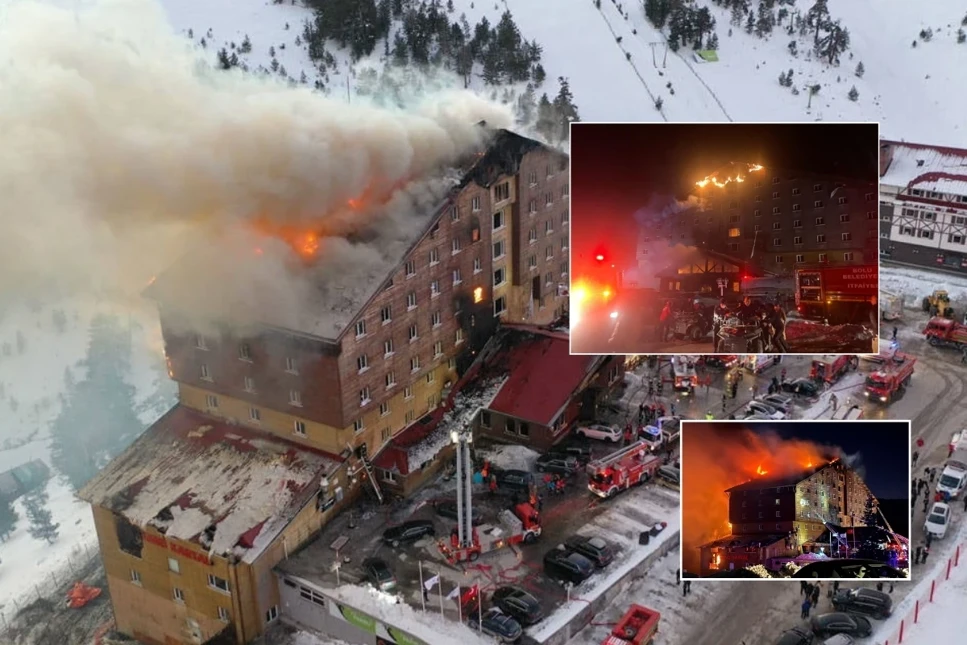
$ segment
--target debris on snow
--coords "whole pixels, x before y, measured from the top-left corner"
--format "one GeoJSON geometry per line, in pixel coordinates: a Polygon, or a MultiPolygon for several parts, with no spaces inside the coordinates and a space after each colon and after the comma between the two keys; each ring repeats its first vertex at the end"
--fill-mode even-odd
{"type": "Polygon", "coordinates": [[[480,451],[480,455],[498,469],[509,470],[521,470],[532,471],[538,455],[537,452],[525,446],[517,445],[499,445],[484,451],[480,451]]]}

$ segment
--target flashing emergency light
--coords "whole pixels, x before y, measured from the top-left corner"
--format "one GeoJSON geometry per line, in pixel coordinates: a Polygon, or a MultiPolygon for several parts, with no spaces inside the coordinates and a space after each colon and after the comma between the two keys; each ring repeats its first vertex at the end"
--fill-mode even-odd
{"type": "Polygon", "coordinates": [[[605,256],[602,254],[597,254],[595,259],[599,262],[603,262],[605,260],[605,256]]]}

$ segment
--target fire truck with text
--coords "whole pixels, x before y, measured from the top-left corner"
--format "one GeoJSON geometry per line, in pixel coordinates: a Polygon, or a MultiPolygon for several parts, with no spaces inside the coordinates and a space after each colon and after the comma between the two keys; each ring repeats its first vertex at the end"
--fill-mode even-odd
{"type": "Polygon", "coordinates": [[[870,401],[887,404],[898,398],[902,397],[913,375],[916,358],[904,353],[896,352],[892,357],[883,363],[878,369],[867,376],[865,384],[865,395],[870,401]]]}
{"type": "Polygon", "coordinates": [[[648,442],[639,440],[607,456],[589,463],[587,467],[589,478],[589,490],[600,497],[608,498],[635,485],[648,481],[662,464],[661,457],[650,454],[648,442]]]}
{"type": "Polygon", "coordinates": [[[935,347],[945,347],[963,350],[967,349],[967,326],[953,320],[940,317],[934,317],[927,324],[923,332],[929,344],[935,347]]]}
{"type": "Polygon", "coordinates": [[[450,544],[442,540],[439,544],[440,551],[451,564],[465,561],[474,562],[483,554],[522,542],[528,544],[533,543],[541,534],[542,528],[540,515],[534,507],[527,503],[516,504],[513,509],[505,509],[498,514],[496,524],[485,524],[472,528],[472,542],[471,546],[460,548],[456,533],[452,534],[450,544]]]}
{"type": "Polygon", "coordinates": [[[824,266],[796,270],[796,307],[799,314],[807,319],[820,320],[830,325],[849,323],[877,326],[879,315],[877,310],[878,296],[878,268],[876,264],[857,266],[824,266]]]}
{"type": "Polygon", "coordinates": [[[857,357],[852,355],[823,355],[811,362],[810,378],[818,381],[832,384],[836,382],[850,370],[854,370],[858,367],[859,361],[857,357]]]}
{"type": "Polygon", "coordinates": [[[699,385],[699,379],[695,367],[697,357],[689,356],[674,356],[671,360],[674,379],[673,386],[674,391],[688,395],[692,393],[699,385]]]}

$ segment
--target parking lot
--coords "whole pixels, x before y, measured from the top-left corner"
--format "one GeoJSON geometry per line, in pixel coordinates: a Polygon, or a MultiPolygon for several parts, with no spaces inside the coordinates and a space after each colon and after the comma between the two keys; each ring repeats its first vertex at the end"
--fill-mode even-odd
{"type": "MultiPolygon", "coordinates": [[[[390,507],[361,506],[355,513],[345,513],[327,526],[317,540],[279,565],[282,571],[328,588],[349,584],[368,585],[362,562],[377,557],[386,563],[395,575],[399,599],[415,608],[444,613],[450,619],[458,620],[458,602],[449,596],[459,585],[462,593],[477,584],[486,596],[502,585],[518,585],[539,599],[546,617],[569,598],[565,585],[546,576],[542,560],[547,552],[576,534],[605,538],[614,551],[614,561],[569,592],[575,600],[627,560],[639,540],[639,534],[677,512],[678,493],[652,482],[621,493],[613,499],[602,500],[588,492],[586,474],[582,468],[571,480],[562,494],[552,495],[542,491],[542,536],[534,543],[507,547],[481,555],[475,562],[451,565],[442,557],[436,541],[448,541],[455,521],[437,515],[433,502],[455,500],[455,481],[441,478],[422,489],[414,498],[390,507]],[[408,520],[432,520],[436,538],[427,537],[395,548],[382,542],[383,531],[408,520]],[[439,575],[442,585],[432,587],[425,600],[421,591],[421,569],[424,583],[439,575]]],[[[478,460],[489,456],[497,468],[521,468],[533,463],[538,454],[520,446],[490,448],[478,446],[478,460]]],[[[481,512],[483,522],[494,522],[498,512],[511,507],[514,499],[504,492],[491,493],[485,484],[474,488],[473,507],[481,512]]],[[[592,440],[582,440],[595,457],[612,452],[620,445],[592,440]]],[[[535,472],[539,485],[543,478],[535,472]]]]}

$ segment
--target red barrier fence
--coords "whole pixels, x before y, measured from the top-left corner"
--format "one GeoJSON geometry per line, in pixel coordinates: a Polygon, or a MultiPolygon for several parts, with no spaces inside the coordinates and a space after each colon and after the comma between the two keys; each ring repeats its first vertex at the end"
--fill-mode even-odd
{"type": "Polygon", "coordinates": [[[884,645],[902,645],[905,638],[909,636],[909,631],[921,620],[921,607],[934,602],[935,595],[939,588],[942,592],[943,582],[949,580],[953,569],[959,565],[959,555],[962,546],[958,545],[953,555],[947,561],[940,574],[931,580],[928,592],[921,598],[916,599],[912,611],[900,623],[898,630],[894,636],[885,641],[884,645]]]}

